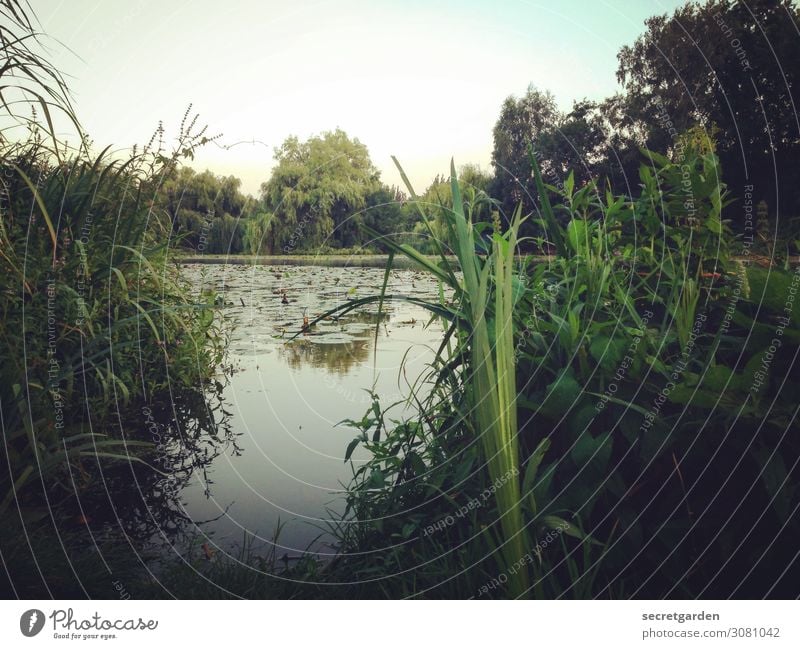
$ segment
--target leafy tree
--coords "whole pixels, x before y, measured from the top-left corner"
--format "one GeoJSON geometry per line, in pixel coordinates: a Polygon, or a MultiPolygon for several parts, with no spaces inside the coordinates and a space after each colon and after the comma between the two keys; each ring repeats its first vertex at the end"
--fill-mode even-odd
{"type": "Polygon", "coordinates": [[[370,160],[367,148],[356,139],[350,139],[344,131],[337,129],[301,142],[295,137],[289,137],[275,153],[277,164],[270,179],[262,185],[262,199],[265,210],[275,216],[275,239],[284,251],[307,250],[324,245],[332,247],[351,247],[360,241],[359,225],[364,221],[363,209],[367,206],[367,198],[380,187],[379,173],[370,160]]]}
{"type": "MultiPolygon", "coordinates": [[[[538,194],[531,167],[529,149],[531,145],[545,183],[562,189],[571,171],[579,187],[600,174],[607,175],[611,171],[609,163],[609,125],[601,105],[586,100],[575,102],[571,111],[565,114],[557,109],[553,95],[530,86],[525,95],[519,99],[512,97],[506,98],[494,130],[494,147],[492,160],[495,171],[489,192],[499,200],[506,220],[521,202],[524,214],[535,211],[538,194]]],[[[531,230],[530,224],[525,224],[527,232],[531,230]]]]}
{"type": "Polygon", "coordinates": [[[491,173],[484,170],[478,165],[473,163],[468,163],[461,166],[458,172],[458,179],[461,187],[470,187],[488,194],[491,190],[494,177],[491,173]]]}
{"type": "Polygon", "coordinates": [[[593,178],[606,172],[607,148],[607,129],[598,103],[584,101],[575,102],[571,112],[560,117],[556,124],[542,131],[533,143],[535,152],[545,182],[562,189],[571,172],[578,187],[582,186],[593,178]]]}
{"type": "Polygon", "coordinates": [[[637,141],[654,150],[666,150],[674,146],[675,134],[687,130],[694,124],[720,127],[717,151],[733,193],[742,196],[746,184],[754,184],[754,203],[763,198],[774,208],[780,200],[781,209],[796,211],[800,205],[800,170],[796,163],[800,154],[800,125],[795,111],[800,102],[798,88],[797,25],[800,21],[800,8],[788,0],[713,0],[706,4],[687,4],[672,15],[655,16],[646,21],[647,31],[632,46],[621,48],[617,77],[625,87],[624,108],[637,141]]]}
{"type": "Polygon", "coordinates": [[[243,247],[245,253],[255,255],[259,255],[272,254],[278,250],[278,246],[275,240],[276,222],[275,217],[270,213],[263,211],[258,211],[244,222],[243,247]]]}
{"type": "Polygon", "coordinates": [[[211,223],[210,235],[208,238],[208,245],[205,251],[212,254],[234,254],[244,252],[243,240],[244,234],[244,224],[237,218],[226,213],[221,216],[213,219],[211,223]]]}
{"type": "Polygon", "coordinates": [[[407,202],[407,196],[395,186],[381,185],[367,197],[367,204],[363,216],[363,223],[383,235],[400,235],[407,232],[412,227],[417,216],[407,202]]]}
{"type": "MultiPolygon", "coordinates": [[[[408,204],[412,225],[409,229],[411,236],[406,241],[423,253],[435,253],[436,249],[428,227],[433,231],[433,236],[447,247],[453,242],[448,241],[448,230],[445,220],[445,214],[442,209],[449,210],[453,207],[452,187],[450,177],[438,174],[429,186],[419,197],[419,205],[408,204]],[[426,225],[419,214],[420,208],[428,218],[428,225],[426,225]]],[[[474,220],[487,222],[492,220],[492,212],[497,203],[489,198],[493,177],[475,164],[466,164],[460,168],[457,175],[459,187],[465,209],[469,210],[474,220]]]]}
{"type": "Polygon", "coordinates": [[[518,203],[522,202],[526,211],[532,210],[536,192],[528,152],[529,142],[537,140],[542,133],[551,130],[559,124],[561,117],[552,94],[546,91],[541,91],[530,85],[522,97],[509,96],[504,102],[493,132],[494,145],[492,155],[492,162],[494,169],[493,195],[501,199],[504,213],[508,216],[512,213],[518,203]]]}
{"type": "Polygon", "coordinates": [[[252,206],[252,200],[240,191],[241,180],[233,176],[218,176],[209,171],[199,173],[188,167],[181,167],[169,176],[162,185],[158,199],[162,208],[168,215],[173,225],[173,232],[181,237],[183,245],[203,252],[216,253],[240,253],[243,249],[244,225],[239,221],[247,216],[252,206]]]}

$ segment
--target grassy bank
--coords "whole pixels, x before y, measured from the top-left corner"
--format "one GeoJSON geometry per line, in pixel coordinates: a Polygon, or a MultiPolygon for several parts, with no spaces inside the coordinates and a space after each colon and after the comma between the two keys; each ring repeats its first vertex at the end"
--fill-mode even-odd
{"type": "MultiPolygon", "coordinates": [[[[442,211],[450,226],[446,244],[458,250],[464,278],[457,278],[446,257],[436,266],[406,246],[383,242],[454,289],[453,301],[429,304],[430,312],[448,321],[447,337],[427,378],[431,396],[420,401],[421,417],[400,422],[378,396],[364,417],[350,422],[358,431],[352,443],[369,449],[371,460],[354,468],[346,519],[339,526],[342,554],[335,567],[357,595],[381,597],[724,597],[736,592],[778,597],[792,592],[791,578],[781,570],[793,560],[787,541],[800,532],[797,482],[800,453],[794,365],[800,346],[795,298],[800,288],[800,269],[762,268],[754,259],[747,237],[734,237],[725,219],[728,195],[714,153],[686,147],[676,160],[652,153],[640,172],[644,185],[636,197],[601,195],[592,183],[577,190],[569,180],[558,198],[567,206],[561,215],[553,211],[542,184],[542,223],[557,253],[548,263],[508,258],[515,234],[494,224],[473,223],[454,190],[454,208],[442,211]],[[476,255],[474,231],[494,231],[492,247],[476,255]],[[758,518],[758,539],[742,533],[758,518]]],[[[382,294],[363,300],[382,302],[382,294]]]]}
{"type": "MultiPolygon", "coordinates": [[[[0,397],[4,441],[0,453],[0,511],[5,524],[0,540],[0,555],[20,596],[47,596],[49,592],[67,594],[53,583],[69,578],[72,552],[80,554],[103,517],[113,517],[113,507],[101,504],[112,483],[134,478],[139,489],[158,491],[157,483],[175,469],[181,482],[178,455],[191,454],[194,441],[189,428],[165,426],[152,415],[168,400],[172,411],[164,415],[180,426],[192,409],[200,422],[207,418],[201,406],[209,379],[218,371],[225,340],[213,313],[214,295],[195,294],[170,259],[165,241],[169,228],[149,206],[162,177],[179,159],[161,150],[150,150],[121,161],[80,151],[69,156],[47,145],[46,134],[34,129],[30,139],[21,143],[0,143],[0,174],[3,184],[0,236],[0,397]],[[58,539],[82,539],[73,545],[53,543],[58,539]]],[[[0,583],[3,593],[11,585],[0,583]]]]}

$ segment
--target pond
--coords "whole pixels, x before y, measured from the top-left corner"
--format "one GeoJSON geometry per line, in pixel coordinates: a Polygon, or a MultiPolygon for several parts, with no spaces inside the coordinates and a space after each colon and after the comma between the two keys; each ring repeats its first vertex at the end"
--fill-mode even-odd
{"type": "MultiPolygon", "coordinates": [[[[230,336],[227,361],[232,370],[221,384],[221,400],[228,436],[220,449],[181,488],[178,501],[196,534],[210,546],[233,553],[246,542],[254,548],[271,543],[280,524],[277,546],[278,556],[296,556],[308,550],[324,555],[336,552],[333,536],[327,532],[329,520],[344,511],[343,489],[352,476],[353,467],[344,461],[345,449],[357,432],[340,421],[361,418],[371,405],[370,389],[380,394],[382,406],[407,399],[411,384],[424,372],[442,338],[443,328],[422,307],[404,302],[384,304],[376,341],[377,304],[365,306],[337,320],[327,319],[293,339],[305,321],[333,307],[379,292],[384,278],[384,269],[212,264],[186,264],[183,269],[196,294],[208,289],[215,290],[230,336]]],[[[422,298],[436,298],[440,288],[427,274],[409,270],[392,271],[387,292],[422,298]]],[[[413,408],[402,404],[393,409],[393,418],[413,417],[413,408]]],[[[352,458],[356,464],[363,459],[359,448],[352,458]]]]}

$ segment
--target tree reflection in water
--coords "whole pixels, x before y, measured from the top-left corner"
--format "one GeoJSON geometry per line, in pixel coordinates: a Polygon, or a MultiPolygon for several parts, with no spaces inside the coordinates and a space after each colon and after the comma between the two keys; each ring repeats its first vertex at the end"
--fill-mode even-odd
{"type": "MultiPolygon", "coordinates": [[[[378,313],[362,311],[331,322],[326,322],[314,327],[297,338],[278,347],[278,353],[291,369],[297,370],[306,367],[326,370],[330,373],[342,376],[347,375],[354,366],[361,364],[368,360],[373,349],[375,325],[378,319],[378,313]]],[[[380,316],[381,323],[387,323],[391,315],[388,307],[380,316]]]]}
{"type": "Polygon", "coordinates": [[[206,470],[212,461],[224,451],[238,456],[241,452],[236,440],[241,433],[234,432],[230,424],[231,413],[226,409],[223,397],[224,384],[216,380],[207,390],[189,389],[173,394],[172,402],[163,402],[143,407],[138,426],[129,418],[121,433],[127,440],[152,442],[155,450],[142,457],[143,462],[118,463],[102,469],[102,488],[89,489],[79,496],[80,506],[85,511],[94,512],[95,524],[117,528],[130,538],[143,543],[161,540],[178,545],[183,534],[192,534],[197,523],[186,516],[180,502],[180,493],[192,477],[199,478],[209,491],[211,483],[206,470]]]}
{"type": "Polygon", "coordinates": [[[129,583],[154,582],[162,560],[175,562],[175,553],[183,555],[196,534],[198,522],[185,515],[179,494],[193,476],[209,484],[207,468],[220,453],[241,454],[222,396],[227,376],[204,389],[188,389],[173,393],[171,401],[157,402],[121,414],[122,425],[110,433],[131,441],[144,441],[155,445],[144,454],[137,450],[138,461],[120,461],[107,458],[72,463],[59,488],[26,500],[11,514],[0,532],[4,571],[0,571],[0,596],[32,598],[103,598],[119,596],[115,585],[122,579],[129,583]]]}

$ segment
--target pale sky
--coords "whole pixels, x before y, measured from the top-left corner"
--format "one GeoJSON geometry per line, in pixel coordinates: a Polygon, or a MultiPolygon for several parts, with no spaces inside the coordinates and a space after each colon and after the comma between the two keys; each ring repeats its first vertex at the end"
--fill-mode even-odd
{"type": "Polygon", "coordinates": [[[45,31],[63,44],[50,42],[50,60],[67,75],[81,123],[97,145],[124,148],[147,141],[160,119],[174,136],[188,103],[229,148],[208,146],[200,151],[192,167],[242,177],[244,191],[255,194],[273,166],[273,150],[289,135],[305,137],[339,127],[365,144],[385,183],[401,184],[389,156],[397,155],[419,192],[439,173],[447,173],[451,155],[457,164],[474,163],[490,168],[491,133],[502,103],[509,94],[521,95],[530,83],[553,92],[562,109],[581,98],[600,99],[616,91],[616,52],[643,32],[646,17],[672,11],[682,0],[571,0],[544,2],[506,0],[359,0],[278,2],[270,0],[29,0],[45,31]]]}

